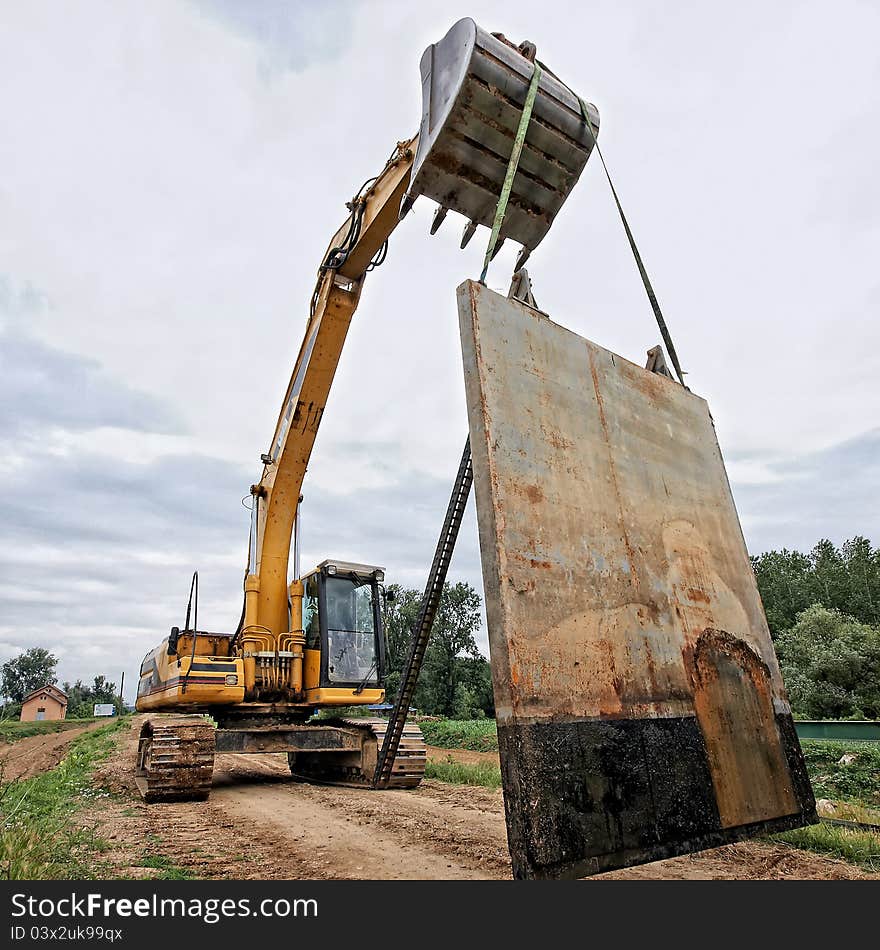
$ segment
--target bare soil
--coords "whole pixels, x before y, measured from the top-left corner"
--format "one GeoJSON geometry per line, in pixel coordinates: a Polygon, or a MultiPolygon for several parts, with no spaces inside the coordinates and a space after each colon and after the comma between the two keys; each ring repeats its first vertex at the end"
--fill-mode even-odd
{"type": "MultiPolygon", "coordinates": [[[[503,879],[511,876],[501,792],[426,780],[416,791],[377,791],[304,785],[291,779],[284,755],[217,756],[211,799],[204,803],[145,805],[138,799],[131,772],[140,724],[137,716],[97,778],[118,795],[107,801],[98,818],[98,833],[110,842],[108,875],[135,877],[155,875],[157,859],[204,878],[272,879],[503,879]]],[[[601,875],[613,879],[854,879],[872,877],[850,864],[778,844],[754,841],[601,875]]],[[[493,753],[472,753],[446,749],[432,752],[444,755],[491,757],[493,753]]]]}
{"type": "Polygon", "coordinates": [[[105,724],[99,721],[60,732],[26,737],[9,744],[0,744],[0,776],[5,781],[25,779],[55,767],[64,757],[71,742],[84,733],[105,724]]]}

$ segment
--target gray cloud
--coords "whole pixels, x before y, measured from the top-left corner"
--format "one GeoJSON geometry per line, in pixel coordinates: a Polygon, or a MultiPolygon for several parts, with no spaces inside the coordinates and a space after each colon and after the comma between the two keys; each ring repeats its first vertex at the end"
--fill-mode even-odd
{"type": "Polygon", "coordinates": [[[771,462],[763,460],[765,469],[774,481],[732,484],[748,544],[752,553],[785,547],[808,551],[819,538],[829,538],[837,543],[858,534],[880,542],[880,506],[877,501],[880,482],[880,429],[872,429],[859,436],[822,450],[771,462]]]}
{"type": "Polygon", "coordinates": [[[0,314],[15,318],[27,317],[47,309],[49,305],[48,297],[30,283],[26,283],[21,287],[16,286],[8,277],[0,274],[0,314]]]}
{"type": "Polygon", "coordinates": [[[319,3],[307,0],[195,0],[196,5],[239,33],[258,42],[264,51],[264,64],[271,70],[285,70],[300,71],[313,63],[337,58],[349,42],[352,10],[354,5],[352,0],[323,0],[319,3]]]}
{"type": "MultiPolygon", "coordinates": [[[[73,431],[81,431],[105,426],[165,434],[180,434],[183,425],[167,403],[153,396],[136,391],[108,376],[96,361],[55,348],[27,335],[18,327],[12,325],[0,330],[0,404],[7,408],[0,417],[0,438],[24,437],[40,440],[49,424],[73,431]]],[[[0,296],[0,311],[4,305],[0,296]]]]}
{"type": "Polygon", "coordinates": [[[147,464],[131,463],[108,455],[82,454],[44,458],[34,453],[23,467],[4,477],[6,494],[0,500],[0,513],[5,538],[18,548],[25,543],[73,543],[80,541],[121,548],[142,542],[149,550],[154,542],[179,543],[182,537],[196,536],[207,550],[214,550],[224,536],[222,511],[231,508],[234,514],[248,486],[246,470],[225,461],[197,456],[164,456],[147,464]],[[39,485],[39,492],[29,491],[25,500],[14,488],[15,484],[39,485]]]}

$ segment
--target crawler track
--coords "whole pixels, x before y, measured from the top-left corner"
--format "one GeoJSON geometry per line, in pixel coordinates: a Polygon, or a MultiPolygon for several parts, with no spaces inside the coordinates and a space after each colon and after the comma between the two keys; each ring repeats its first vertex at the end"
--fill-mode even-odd
{"type": "Polygon", "coordinates": [[[201,715],[151,716],[142,726],[138,747],[136,774],[136,783],[143,798],[147,803],[199,800],[207,800],[211,788],[215,748],[215,726],[201,715]]]}
{"type": "MultiPolygon", "coordinates": [[[[336,758],[326,755],[315,755],[291,753],[288,758],[292,775],[299,780],[325,785],[338,785],[363,788],[371,786],[378,756],[388,725],[388,719],[346,719],[339,721],[342,726],[364,733],[360,761],[355,761],[354,757],[336,758]]],[[[424,777],[426,763],[426,745],[420,729],[412,723],[405,725],[389,780],[381,788],[398,789],[416,788],[424,777]]]]}

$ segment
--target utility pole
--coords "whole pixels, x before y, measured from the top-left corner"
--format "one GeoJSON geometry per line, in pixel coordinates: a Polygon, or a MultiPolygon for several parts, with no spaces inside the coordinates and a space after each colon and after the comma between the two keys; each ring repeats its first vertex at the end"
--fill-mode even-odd
{"type": "Polygon", "coordinates": [[[121,674],[120,689],[119,695],[120,709],[119,708],[120,715],[124,713],[124,681],[125,671],[123,670],[121,674]]]}

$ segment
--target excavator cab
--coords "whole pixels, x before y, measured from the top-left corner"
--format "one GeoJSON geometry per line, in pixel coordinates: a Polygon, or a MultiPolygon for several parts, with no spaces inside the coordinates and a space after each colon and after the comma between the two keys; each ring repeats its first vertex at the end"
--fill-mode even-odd
{"type": "Polygon", "coordinates": [[[384,694],[382,688],[385,669],[384,639],[379,585],[384,579],[383,568],[335,560],[325,560],[302,579],[302,627],[305,637],[304,662],[304,684],[306,702],[318,705],[354,705],[380,701],[384,694]]]}

